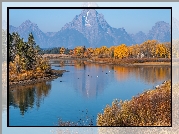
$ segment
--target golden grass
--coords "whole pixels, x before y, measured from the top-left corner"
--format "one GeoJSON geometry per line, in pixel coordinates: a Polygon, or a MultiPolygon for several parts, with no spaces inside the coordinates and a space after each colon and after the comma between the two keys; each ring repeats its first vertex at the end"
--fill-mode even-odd
{"type": "Polygon", "coordinates": [[[137,134],[178,134],[179,132],[179,113],[179,103],[178,105],[179,99],[179,83],[175,83],[177,84],[172,84],[172,127],[128,127],[130,128],[124,127],[115,127],[111,128],[107,127],[99,127],[98,130],[98,134],[116,134],[120,133],[123,134],[130,134],[128,133],[137,134]]]}
{"type": "Polygon", "coordinates": [[[168,81],[157,89],[146,91],[138,96],[137,97],[133,97],[132,100],[128,101],[124,101],[124,102],[116,100],[112,102],[112,106],[107,105],[102,114],[98,114],[97,123],[98,126],[171,126],[171,83],[172,82],[168,81]]]}

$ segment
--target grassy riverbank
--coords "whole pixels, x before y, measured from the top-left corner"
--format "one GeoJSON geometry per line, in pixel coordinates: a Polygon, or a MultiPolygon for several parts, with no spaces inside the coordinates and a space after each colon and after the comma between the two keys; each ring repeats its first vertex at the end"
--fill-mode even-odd
{"type": "Polygon", "coordinates": [[[171,66],[171,59],[159,58],[139,58],[141,59],[133,58],[119,59],[109,58],[93,58],[95,59],[86,60],[88,61],[102,64],[106,64],[119,65],[153,65],[151,66],[156,65],[167,65],[171,66]]]}
{"type": "Polygon", "coordinates": [[[163,66],[171,66],[171,62],[145,62],[143,63],[135,63],[132,65],[142,65],[147,66],[145,65],[150,66],[148,65],[153,66],[159,66],[157,65],[161,66],[165,65],[163,66]]]}
{"type": "Polygon", "coordinates": [[[137,97],[133,97],[132,100],[128,101],[124,101],[124,102],[116,100],[112,102],[112,106],[107,105],[103,113],[98,114],[97,123],[98,126],[171,126],[171,83],[172,82],[168,81],[164,84],[162,84],[158,87],[157,85],[157,88],[152,90],[146,91],[138,96],[137,97]]]}
{"type": "Polygon", "coordinates": [[[79,58],[67,55],[55,54],[45,54],[44,53],[43,58],[50,60],[50,59],[53,60],[51,59],[60,60],[68,60],[85,61],[91,63],[103,64],[116,65],[149,65],[154,66],[158,65],[171,66],[171,59],[169,58],[126,58],[122,59],[108,58],[99,58],[95,57],[91,58],[79,58]]]}

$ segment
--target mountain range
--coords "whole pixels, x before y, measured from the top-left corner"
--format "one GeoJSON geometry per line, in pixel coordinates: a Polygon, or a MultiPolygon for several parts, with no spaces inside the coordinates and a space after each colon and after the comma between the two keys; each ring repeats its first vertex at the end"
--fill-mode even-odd
{"type": "MultiPolygon", "coordinates": [[[[73,20],[71,22],[67,23],[57,32],[51,32],[45,33],[40,30],[37,24],[33,23],[29,20],[27,20],[20,25],[19,27],[15,27],[11,25],[9,25],[9,31],[10,33],[14,32],[18,32],[22,39],[23,37],[26,42],[30,32],[32,32],[34,36],[36,42],[41,48],[54,47],[60,47],[62,46],[68,48],[73,48],[77,46],[96,47],[106,46],[108,47],[112,45],[118,45],[123,43],[129,46],[130,45],[135,44],[139,44],[149,39],[151,40],[154,39],[159,41],[160,42],[167,42],[171,41],[171,26],[167,23],[163,21],[156,22],[149,32],[146,34],[139,29],[140,30],[139,32],[135,34],[128,34],[124,28],[114,28],[109,25],[102,14],[98,13],[95,9],[83,9],[80,14],[75,16],[73,20]]],[[[175,21],[176,27],[179,28],[179,23],[176,19],[175,21]]]]}

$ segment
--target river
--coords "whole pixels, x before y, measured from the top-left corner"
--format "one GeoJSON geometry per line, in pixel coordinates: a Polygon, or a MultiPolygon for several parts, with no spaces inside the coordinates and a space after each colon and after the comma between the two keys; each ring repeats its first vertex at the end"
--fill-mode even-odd
{"type": "Polygon", "coordinates": [[[65,70],[70,71],[64,73],[62,77],[58,77],[58,78],[51,81],[42,82],[34,85],[28,85],[9,89],[9,126],[54,126],[58,125],[59,118],[63,121],[69,121],[78,123],[78,125],[88,125],[89,121],[93,126],[97,126],[96,125],[97,114],[103,112],[103,110],[107,104],[111,105],[111,104],[114,99],[129,100],[134,96],[139,94],[146,90],[153,89],[156,85],[160,84],[165,80],[171,80],[171,67],[167,66],[135,66],[126,67],[128,66],[107,65],[73,61],[66,61],[52,60],[51,65],[53,69],[65,70]]]}

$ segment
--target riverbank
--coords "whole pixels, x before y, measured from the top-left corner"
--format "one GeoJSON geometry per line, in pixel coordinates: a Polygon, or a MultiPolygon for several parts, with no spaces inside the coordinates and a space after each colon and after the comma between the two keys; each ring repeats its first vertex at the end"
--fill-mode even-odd
{"type": "Polygon", "coordinates": [[[49,73],[48,74],[44,74],[44,75],[39,77],[37,76],[36,78],[32,78],[21,80],[17,81],[19,80],[13,81],[9,81],[9,86],[10,88],[14,86],[17,86],[24,85],[24,86],[28,84],[34,84],[40,82],[46,81],[48,80],[52,80],[62,76],[64,72],[69,72],[65,70],[57,70],[51,69],[49,73]]]}
{"type": "Polygon", "coordinates": [[[108,65],[112,65],[129,66],[171,66],[171,59],[164,59],[166,58],[160,59],[151,58],[147,59],[148,58],[139,59],[135,58],[123,59],[105,58],[80,58],[64,57],[60,57],[56,58],[52,58],[48,60],[54,61],[53,60],[57,61],[58,59],[59,61],[66,60],[71,60],[80,61],[78,62],[83,61],[89,63],[104,64],[108,65]]]}
{"type": "Polygon", "coordinates": [[[123,101],[115,100],[112,102],[112,106],[107,105],[105,109],[104,108],[104,113],[100,113],[98,114],[97,123],[98,126],[171,126],[171,97],[171,81],[165,81],[160,85],[156,85],[155,89],[146,91],[139,95],[135,97],[134,97],[129,101],[123,101]]]}
{"type": "Polygon", "coordinates": [[[165,66],[171,66],[171,62],[172,62],[170,58],[125,58],[121,59],[109,58],[100,58],[96,57],[86,58],[75,57],[70,55],[60,54],[45,54],[44,53],[43,58],[50,60],[68,60],[85,61],[91,63],[103,64],[116,65],[125,65],[123,66],[130,65],[149,65],[154,66],[158,65],[165,66]]]}
{"type": "Polygon", "coordinates": [[[150,66],[171,66],[171,62],[145,62],[143,63],[135,63],[132,65],[144,65],[147,66],[145,65],[150,66]]]}
{"type": "Polygon", "coordinates": [[[118,65],[122,65],[126,66],[127,64],[127,66],[136,65],[134,66],[139,65],[153,65],[151,66],[158,65],[164,65],[171,66],[171,59],[167,59],[163,58],[159,59],[155,58],[130,58],[121,59],[107,58],[96,58],[92,59],[86,61],[96,63],[103,64],[118,65]]]}

